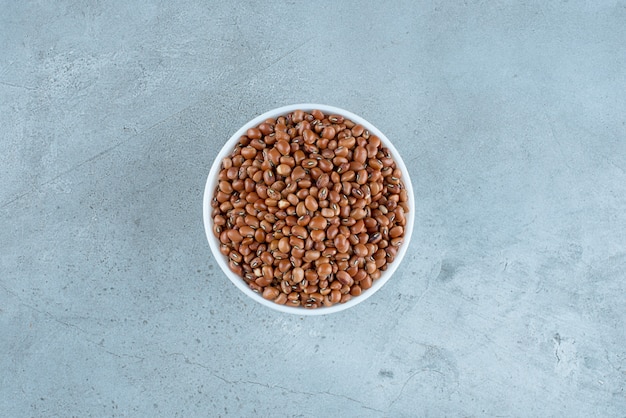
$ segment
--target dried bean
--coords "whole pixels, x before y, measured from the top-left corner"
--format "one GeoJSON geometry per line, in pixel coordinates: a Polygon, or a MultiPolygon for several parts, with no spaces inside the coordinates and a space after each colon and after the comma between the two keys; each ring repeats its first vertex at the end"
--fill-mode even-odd
{"type": "Polygon", "coordinates": [[[389,149],[363,126],[338,115],[325,116],[319,109],[308,112],[297,110],[288,115],[268,119],[247,131],[229,157],[224,158],[211,206],[212,231],[220,242],[219,251],[227,258],[230,269],[266,299],[292,307],[319,308],[345,302],[369,289],[395,259],[399,249],[403,244],[409,207],[407,191],[402,181],[402,171],[397,167],[389,149]]]}

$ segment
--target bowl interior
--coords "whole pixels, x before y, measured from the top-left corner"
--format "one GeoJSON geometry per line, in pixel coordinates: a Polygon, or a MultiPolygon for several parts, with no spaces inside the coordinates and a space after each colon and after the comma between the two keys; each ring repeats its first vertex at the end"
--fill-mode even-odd
{"type": "Polygon", "coordinates": [[[265,306],[282,312],[299,315],[322,315],[342,311],[364,301],[378,291],[391,277],[402,261],[407,251],[413,230],[415,210],[413,190],[408,171],[400,154],[386,136],[368,121],[348,111],[336,107],[318,104],[294,104],[271,110],[253,119],[244,125],[227,141],[214,160],[206,182],[203,200],[203,216],[205,231],[211,250],[220,267],[233,284],[249,297],[265,306]],[[255,127],[267,119],[284,115],[299,109],[308,112],[318,109],[327,114],[339,114],[361,125],[380,138],[382,143],[391,151],[397,166],[402,172],[402,180],[407,191],[410,211],[406,216],[406,222],[404,240],[394,260],[382,274],[380,278],[374,281],[371,288],[363,291],[361,295],[353,298],[346,303],[315,309],[309,309],[301,307],[291,307],[277,304],[264,298],[259,294],[251,290],[240,276],[231,271],[225,257],[219,252],[219,241],[212,233],[211,203],[218,181],[218,177],[222,160],[230,154],[240,138],[250,128],[255,127]]]}

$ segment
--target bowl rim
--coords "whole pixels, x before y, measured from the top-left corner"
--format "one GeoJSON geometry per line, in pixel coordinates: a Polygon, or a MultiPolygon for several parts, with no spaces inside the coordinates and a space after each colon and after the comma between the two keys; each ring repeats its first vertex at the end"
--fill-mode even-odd
{"type": "Polygon", "coordinates": [[[206,237],[213,255],[223,272],[234,285],[251,299],[267,307],[280,312],[302,316],[311,316],[324,315],[339,312],[353,307],[366,300],[380,290],[391,278],[403,260],[407,252],[413,231],[415,215],[415,204],[412,184],[410,178],[409,172],[399,152],[385,134],[370,122],[362,117],[344,109],[329,105],[310,103],[297,103],[272,109],[252,119],[239,128],[224,144],[214,159],[205,184],[203,199],[203,219],[206,237]],[[391,151],[394,160],[402,173],[402,181],[407,191],[410,211],[407,215],[404,240],[394,260],[382,274],[380,278],[374,281],[372,287],[345,303],[314,309],[281,305],[265,299],[258,293],[251,290],[242,278],[230,270],[225,257],[219,252],[219,241],[212,233],[211,202],[218,180],[218,174],[223,159],[231,153],[239,139],[249,128],[257,126],[267,119],[285,115],[296,110],[301,110],[308,112],[319,108],[325,115],[334,114],[341,115],[357,124],[361,124],[373,134],[378,136],[383,144],[391,151]]]}

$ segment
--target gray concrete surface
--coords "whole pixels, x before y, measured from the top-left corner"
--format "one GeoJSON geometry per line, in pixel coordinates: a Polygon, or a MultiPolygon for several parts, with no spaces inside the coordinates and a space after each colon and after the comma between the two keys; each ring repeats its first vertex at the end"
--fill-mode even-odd
{"type": "Polygon", "coordinates": [[[626,1],[501,2],[249,2],[24,2],[2,1],[0,27],[0,416],[295,416],[299,417],[526,416],[626,417],[626,1]],[[352,310],[324,317],[285,316],[247,300],[220,272],[203,235],[200,198],[208,169],[221,144],[244,122],[273,107],[298,102],[319,102],[346,108],[372,121],[393,140],[409,166],[417,197],[416,228],[407,258],[391,281],[376,295],[352,310]]]}

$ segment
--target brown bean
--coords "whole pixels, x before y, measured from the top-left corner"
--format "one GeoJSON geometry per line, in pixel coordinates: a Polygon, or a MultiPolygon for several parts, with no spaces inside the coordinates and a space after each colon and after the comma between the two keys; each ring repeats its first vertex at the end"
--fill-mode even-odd
{"type": "Polygon", "coordinates": [[[287,294],[283,293],[281,293],[274,299],[274,303],[281,305],[282,305],[286,304],[288,300],[287,298],[287,294]]]}
{"type": "Polygon", "coordinates": [[[257,257],[256,257],[252,259],[249,264],[251,268],[255,269],[256,268],[261,266],[263,262],[262,262],[261,258],[257,257]]]}
{"type": "Polygon", "coordinates": [[[273,252],[274,259],[279,261],[288,258],[288,253],[281,252],[280,250],[277,250],[273,252]]]}
{"type": "Polygon", "coordinates": [[[305,169],[300,166],[295,166],[291,172],[291,177],[293,181],[298,182],[302,180],[306,177],[306,173],[305,169]]]}
{"type": "Polygon", "coordinates": [[[317,166],[318,162],[316,159],[307,158],[302,161],[301,166],[305,169],[311,169],[317,166]]]}
{"type": "Polygon", "coordinates": [[[298,238],[305,240],[308,236],[308,232],[307,229],[302,226],[298,225],[294,225],[291,229],[291,234],[298,238]]]}
{"type": "MultiPolygon", "coordinates": [[[[216,200],[220,203],[227,203],[230,198],[230,195],[227,194],[220,190],[216,194],[216,200]]],[[[223,212],[225,212],[229,209],[224,210],[223,208],[222,211],[223,212]]],[[[221,210],[221,205],[220,208],[221,210]]]]}
{"type": "Polygon", "coordinates": [[[291,206],[290,202],[289,201],[285,199],[282,199],[278,201],[276,206],[280,209],[282,210],[286,209],[291,206]]]}
{"type": "Polygon", "coordinates": [[[216,215],[213,219],[215,225],[217,225],[222,226],[226,224],[226,219],[221,215],[216,215]]]}
{"type": "Polygon", "coordinates": [[[359,237],[353,234],[351,234],[348,236],[348,240],[350,244],[354,246],[360,242],[359,237]]]}
{"type": "Polygon", "coordinates": [[[323,128],[322,133],[322,137],[330,140],[334,138],[336,134],[335,128],[332,126],[327,126],[323,128]]]}
{"type": "Polygon", "coordinates": [[[368,179],[368,174],[367,170],[363,169],[362,169],[358,171],[355,178],[357,183],[360,185],[363,185],[367,183],[368,179]]]}
{"type": "Polygon", "coordinates": [[[364,147],[358,146],[354,149],[353,156],[354,161],[356,161],[360,163],[365,163],[367,159],[367,151],[364,147]]]}
{"type": "Polygon", "coordinates": [[[305,113],[303,110],[297,109],[299,110],[295,110],[292,114],[292,120],[296,123],[304,121],[305,113]]]}
{"type": "Polygon", "coordinates": [[[352,126],[351,132],[354,137],[358,137],[362,135],[362,134],[365,129],[362,125],[358,124],[353,127],[352,126]]]}
{"type": "Polygon", "coordinates": [[[270,169],[268,169],[263,172],[263,181],[264,181],[266,185],[271,186],[276,180],[275,176],[272,170],[270,169]]]}
{"type": "Polygon", "coordinates": [[[375,158],[378,151],[378,148],[374,145],[369,143],[365,145],[365,148],[367,152],[367,157],[368,159],[375,158]]]}
{"type": "Polygon", "coordinates": [[[366,230],[365,224],[363,220],[364,219],[361,219],[357,221],[351,226],[350,227],[350,232],[353,234],[359,234],[364,231],[366,230]]]}
{"type": "Polygon", "coordinates": [[[295,237],[296,236],[293,236],[289,237],[289,244],[293,252],[293,249],[304,250],[305,241],[303,239],[295,237]]]}
{"type": "Polygon", "coordinates": [[[383,267],[387,262],[386,258],[386,254],[385,253],[385,257],[381,259],[375,259],[376,268],[379,269],[383,267]]]}
{"type": "Polygon", "coordinates": [[[322,188],[327,187],[330,181],[330,178],[328,174],[327,173],[323,173],[317,178],[316,185],[318,188],[322,188]]]}
{"type": "Polygon", "coordinates": [[[308,295],[306,299],[308,301],[314,301],[314,298],[312,294],[316,293],[318,290],[318,286],[313,284],[310,284],[304,288],[304,293],[308,295]]]}
{"type": "Polygon", "coordinates": [[[341,165],[337,171],[337,172],[342,174],[340,178],[341,182],[351,182],[355,179],[356,175],[356,172],[351,168],[349,163],[345,162],[341,164],[341,165]]]}
{"type": "Polygon", "coordinates": [[[258,127],[262,134],[265,135],[270,135],[274,130],[274,125],[266,121],[266,122],[261,123],[258,127]]]}
{"type": "Polygon", "coordinates": [[[304,260],[308,262],[314,261],[319,259],[321,255],[320,251],[314,250],[310,250],[306,251],[304,256],[304,260]]]}
{"type": "Polygon", "coordinates": [[[256,293],[262,293],[263,289],[263,287],[258,285],[256,282],[257,281],[253,281],[248,283],[249,288],[256,293]]]}
{"type": "MultiPolygon", "coordinates": [[[[289,193],[287,196],[287,201],[289,202],[290,206],[296,206],[299,202],[300,201],[297,196],[293,193],[289,193]]],[[[293,218],[293,223],[294,225],[297,218],[293,218]]]]}
{"type": "Polygon", "coordinates": [[[259,128],[251,128],[247,130],[246,135],[251,139],[258,139],[262,138],[263,134],[259,128]]]}
{"type": "Polygon", "coordinates": [[[287,155],[291,152],[291,148],[289,144],[286,140],[280,140],[275,144],[275,148],[279,153],[283,155],[287,155]]]}
{"type": "Polygon", "coordinates": [[[361,269],[358,269],[356,273],[354,274],[353,278],[355,282],[359,282],[363,280],[367,275],[366,271],[361,269]]]}
{"type": "Polygon", "coordinates": [[[317,210],[319,206],[317,200],[312,196],[310,195],[305,198],[305,203],[306,209],[310,211],[311,212],[313,212],[317,210]]]}
{"type": "Polygon", "coordinates": [[[372,274],[377,269],[376,264],[374,261],[368,261],[366,264],[366,271],[368,274],[372,274]]]}
{"type": "Polygon", "coordinates": [[[314,230],[310,232],[310,236],[314,242],[320,242],[324,241],[326,237],[325,235],[325,231],[323,230],[314,230]]]}
{"type": "Polygon", "coordinates": [[[328,116],[328,120],[333,123],[335,124],[339,124],[343,123],[344,119],[345,118],[341,115],[335,114],[328,116]]]}
{"type": "Polygon", "coordinates": [[[402,245],[404,240],[403,237],[395,237],[397,238],[393,238],[390,242],[391,246],[396,247],[398,247],[402,245]]]}
{"type": "Polygon", "coordinates": [[[339,290],[341,289],[343,285],[337,280],[335,280],[331,282],[329,286],[331,289],[332,290],[339,290]]]}
{"type": "Polygon", "coordinates": [[[243,225],[245,226],[240,227],[239,232],[242,237],[253,237],[255,233],[255,230],[251,227],[247,225],[243,225]]]}
{"type": "Polygon", "coordinates": [[[264,278],[267,279],[272,279],[274,274],[274,273],[273,269],[271,265],[264,265],[262,268],[262,273],[264,278]]]}
{"type": "Polygon", "coordinates": [[[335,158],[336,157],[344,157],[344,158],[348,156],[350,152],[350,149],[344,146],[338,146],[334,151],[335,158]]]}
{"type": "Polygon", "coordinates": [[[357,296],[361,295],[362,291],[360,285],[353,285],[350,290],[350,295],[353,296],[357,296]]]}
{"type": "Polygon", "coordinates": [[[266,156],[266,158],[271,164],[273,166],[279,165],[280,161],[281,153],[275,148],[271,148],[273,149],[268,150],[265,152],[266,156]]]}
{"type": "Polygon", "coordinates": [[[320,212],[321,216],[325,218],[331,218],[335,216],[335,211],[329,208],[323,208],[320,212]]]}
{"type": "Polygon", "coordinates": [[[332,289],[330,293],[330,297],[329,299],[333,304],[341,302],[340,301],[342,296],[339,290],[335,289],[332,289]]]}
{"type": "Polygon", "coordinates": [[[334,240],[335,248],[337,248],[337,251],[341,253],[347,253],[350,246],[350,244],[345,235],[337,235],[334,240]]]}
{"type": "Polygon", "coordinates": [[[281,175],[282,176],[289,176],[289,175],[291,172],[291,168],[289,165],[285,164],[281,164],[277,166],[276,169],[277,174],[281,175]]]}
{"type": "Polygon", "coordinates": [[[322,277],[329,276],[332,272],[332,268],[331,264],[327,263],[322,263],[318,265],[317,270],[317,274],[322,277]]]}
{"type": "Polygon", "coordinates": [[[319,138],[318,135],[311,130],[309,129],[305,129],[302,134],[304,142],[307,144],[312,144],[316,143],[319,138]]]}
{"type": "Polygon", "coordinates": [[[362,219],[366,217],[367,213],[364,209],[357,208],[357,209],[352,210],[350,213],[350,218],[351,218],[357,221],[362,219]]]}
{"type": "Polygon", "coordinates": [[[355,252],[353,253],[359,257],[364,257],[367,255],[368,251],[366,246],[362,244],[358,243],[360,244],[356,244],[353,251],[355,252]]]}
{"type": "Polygon", "coordinates": [[[279,260],[277,267],[277,270],[282,273],[284,273],[291,269],[292,267],[291,261],[288,259],[287,258],[279,260]]]}
{"type": "Polygon", "coordinates": [[[311,116],[317,120],[320,120],[324,119],[324,114],[321,110],[317,109],[311,111],[311,116]]]}
{"type": "Polygon", "coordinates": [[[289,243],[289,238],[285,237],[284,237],[280,239],[278,243],[278,247],[279,251],[283,253],[287,253],[290,252],[291,248],[290,244],[289,243]]]}
{"type": "MultiPolygon", "coordinates": [[[[241,154],[247,161],[256,157],[257,151],[258,150],[253,147],[249,146],[241,149],[241,154]]],[[[229,176],[229,178],[233,179],[234,178],[229,176]]]]}
{"type": "Polygon", "coordinates": [[[277,289],[272,287],[267,287],[263,290],[262,297],[268,300],[273,300],[277,298],[281,292],[277,289]]]}
{"type": "Polygon", "coordinates": [[[272,277],[269,277],[269,278],[264,275],[255,280],[254,283],[263,288],[270,285],[272,281],[272,277]]]}
{"type": "Polygon", "coordinates": [[[389,236],[392,238],[396,238],[404,234],[404,228],[401,226],[393,226],[389,231],[389,236]]]}
{"type": "Polygon", "coordinates": [[[229,240],[233,242],[238,243],[242,241],[243,240],[243,236],[239,233],[239,231],[232,229],[231,229],[226,232],[226,233],[229,240]]]}
{"type": "Polygon", "coordinates": [[[306,206],[305,201],[300,201],[296,206],[296,215],[300,217],[301,217],[308,214],[308,210],[306,206]]]}
{"type": "Polygon", "coordinates": [[[341,138],[338,142],[338,147],[344,147],[348,149],[352,149],[356,143],[356,139],[352,136],[348,137],[345,137],[341,138]]]}
{"type": "Polygon", "coordinates": [[[218,186],[220,191],[221,191],[224,193],[229,194],[233,192],[232,184],[230,182],[226,181],[220,181],[218,186]]]}
{"type": "Polygon", "coordinates": [[[261,229],[257,229],[255,232],[254,239],[259,243],[261,243],[265,241],[266,236],[265,232],[261,229]]]}
{"type": "Polygon", "coordinates": [[[260,257],[264,265],[266,265],[270,266],[273,264],[274,260],[274,258],[270,252],[265,251],[260,254],[260,257]]]}
{"type": "Polygon", "coordinates": [[[328,239],[334,240],[334,239],[337,235],[339,230],[337,226],[336,225],[332,225],[330,226],[329,226],[326,232],[327,238],[328,239]]]}
{"type": "Polygon", "coordinates": [[[242,259],[243,259],[240,253],[236,251],[231,251],[230,255],[229,253],[229,258],[234,262],[238,264],[241,263],[242,259]]]}
{"type": "Polygon", "coordinates": [[[402,182],[402,173],[393,160],[390,150],[365,128],[339,115],[325,116],[319,109],[308,112],[297,110],[288,115],[271,118],[247,131],[229,157],[223,159],[212,201],[213,232],[220,241],[219,251],[227,258],[230,269],[242,277],[252,290],[277,303],[312,308],[346,302],[369,287],[394,260],[404,240],[408,202],[408,193],[402,182]]]}
{"type": "Polygon", "coordinates": [[[372,284],[372,277],[368,274],[359,282],[359,286],[364,290],[371,288],[372,284]]]}
{"type": "Polygon", "coordinates": [[[351,194],[352,188],[352,187],[351,183],[347,182],[342,182],[341,184],[342,188],[342,192],[347,196],[351,194]]]}
{"type": "Polygon", "coordinates": [[[239,169],[236,167],[232,167],[227,170],[226,171],[226,179],[230,180],[234,180],[239,177],[239,169]]]}
{"type": "Polygon", "coordinates": [[[300,283],[304,278],[304,271],[302,268],[298,267],[297,267],[293,269],[292,274],[292,279],[294,283],[300,283]]]}
{"type": "Polygon", "coordinates": [[[309,224],[309,227],[314,230],[318,230],[327,228],[326,227],[328,222],[327,222],[326,218],[323,217],[318,215],[312,218],[309,224]]]}
{"type": "Polygon", "coordinates": [[[311,217],[310,215],[306,214],[304,214],[298,218],[297,224],[301,226],[306,226],[310,223],[311,217]]]}
{"type": "Polygon", "coordinates": [[[379,249],[373,254],[373,258],[376,260],[383,259],[385,258],[386,254],[384,250],[385,249],[379,249]]]}
{"type": "Polygon", "coordinates": [[[343,285],[351,286],[354,282],[353,278],[345,271],[338,271],[336,275],[335,276],[339,282],[343,285]]]}

